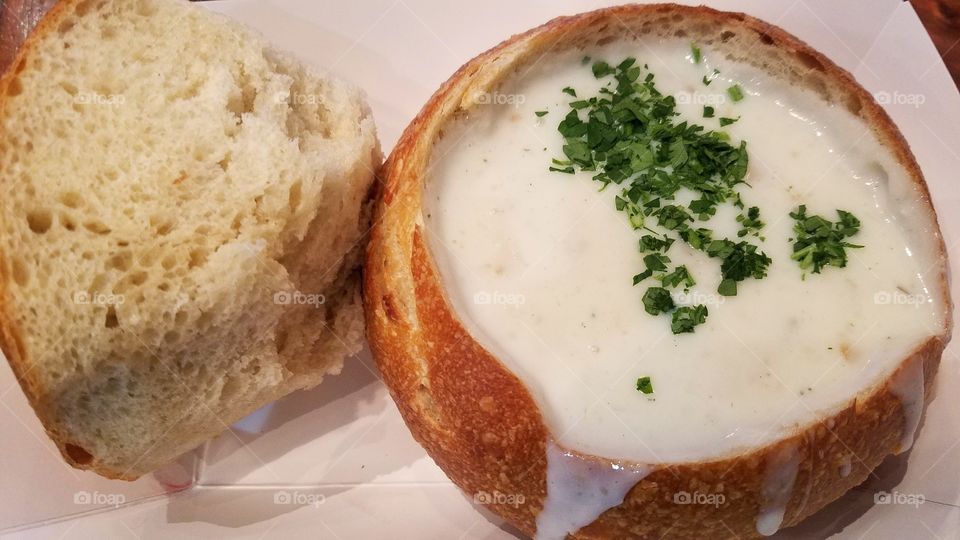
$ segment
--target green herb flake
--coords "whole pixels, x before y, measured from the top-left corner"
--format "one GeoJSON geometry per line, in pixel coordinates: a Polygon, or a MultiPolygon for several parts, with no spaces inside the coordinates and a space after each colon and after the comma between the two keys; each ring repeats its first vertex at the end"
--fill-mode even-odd
{"type": "Polygon", "coordinates": [[[703,221],[707,221],[716,214],[716,208],[717,202],[707,197],[706,197],[689,202],[688,208],[697,215],[698,220],[703,221]]]}
{"type": "Polygon", "coordinates": [[[614,73],[615,71],[607,62],[603,61],[597,61],[592,66],[592,71],[594,75],[598,79],[614,73]]]}
{"type": "Polygon", "coordinates": [[[544,110],[542,111],[535,111],[535,115],[538,117],[542,117],[548,114],[548,111],[544,110]]]}
{"type": "Polygon", "coordinates": [[[651,377],[647,376],[637,378],[636,385],[636,390],[646,395],[653,393],[654,389],[651,381],[651,377]]]}
{"type": "Polygon", "coordinates": [[[671,287],[676,288],[682,284],[685,290],[686,290],[695,285],[696,283],[686,267],[687,266],[681,265],[676,268],[671,272],[664,275],[659,278],[662,284],[666,287],[671,287]]]}
{"type": "Polygon", "coordinates": [[[667,251],[673,243],[674,239],[667,237],[660,238],[652,235],[643,235],[640,240],[640,248],[642,252],[659,251],[667,251]]]}
{"type": "Polygon", "coordinates": [[[570,87],[566,87],[562,89],[562,92],[569,95],[573,97],[577,97],[576,91],[572,88],[570,87]]]}
{"type": "Polygon", "coordinates": [[[744,94],[741,87],[738,85],[733,85],[726,90],[728,94],[734,102],[738,102],[744,99],[744,94]]]}
{"type": "Polygon", "coordinates": [[[711,75],[703,76],[702,81],[705,86],[709,86],[713,81],[719,74],[719,70],[715,69],[714,69],[711,75]]]}
{"type": "Polygon", "coordinates": [[[729,279],[723,279],[720,283],[717,290],[718,294],[725,296],[737,296],[737,283],[735,280],[727,278],[729,279]]]}
{"type": "Polygon", "coordinates": [[[642,300],[646,312],[652,315],[658,315],[661,313],[666,313],[672,311],[675,307],[674,302],[668,290],[661,287],[650,287],[644,294],[642,300]]]}
{"type": "Polygon", "coordinates": [[[650,277],[656,272],[662,272],[667,270],[667,266],[670,262],[669,257],[658,253],[653,253],[645,256],[643,260],[646,268],[647,269],[643,272],[634,276],[633,280],[633,284],[636,285],[650,277]]]}
{"type": "Polygon", "coordinates": [[[736,118],[720,117],[719,119],[719,123],[721,127],[725,127],[738,121],[740,117],[736,118]]]}
{"type": "Polygon", "coordinates": [[[703,109],[703,117],[706,118],[713,118],[715,114],[715,110],[714,107],[710,106],[704,106],[703,109]]]}
{"type": "Polygon", "coordinates": [[[701,61],[702,56],[701,55],[701,51],[699,47],[695,43],[691,43],[691,55],[694,63],[698,65],[701,61]]]}

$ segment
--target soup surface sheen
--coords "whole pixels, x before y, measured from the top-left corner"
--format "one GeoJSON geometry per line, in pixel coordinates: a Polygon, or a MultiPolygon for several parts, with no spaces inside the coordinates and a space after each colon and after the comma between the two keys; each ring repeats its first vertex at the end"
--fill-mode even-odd
{"type": "MultiPolygon", "coordinates": [[[[423,225],[451,304],[470,333],[523,381],[537,402],[557,444],[570,450],[645,464],[669,463],[717,458],[776,439],[839,408],[886,375],[929,336],[942,332],[942,310],[929,246],[914,250],[932,232],[909,222],[923,209],[905,171],[880,144],[868,126],[845,109],[829,106],[811,92],[779,82],[749,66],[713,58],[705,48],[702,62],[693,62],[688,41],[617,43],[591,50],[555,54],[521,70],[448,128],[435,148],[423,197],[423,225]],[[678,305],[706,304],[710,317],[691,334],[672,335],[669,316],[647,315],[641,300],[646,285],[633,287],[632,277],[644,269],[637,232],[614,206],[618,185],[601,191],[589,172],[566,174],[548,171],[552,158],[563,158],[563,138],[556,129],[574,99],[561,90],[571,86],[581,99],[596,95],[602,84],[580,60],[585,55],[615,65],[628,56],[650,67],[659,91],[676,96],[681,119],[728,132],[734,145],[745,139],[750,159],[746,182],[738,188],[746,204],[760,207],[765,240],[751,238],[772,259],[767,278],[742,281],[737,297],[718,296],[719,263],[677,240],[668,253],[674,265],[685,264],[698,282],[687,292],[673,290],[678,305]],[[828,267],[806,277],[791,256],[794,220],[787,215],[802,203],[813,213],[836,221],[836,208],[852,212],[862,223],[847,268],[828,267]],[[637,378],[650,376],[655,391],[647,396],[636,390],[637,378]],[[745,99],[734,103],[725,90],[735,83],[743,88],[745,99]],[[701,82],[716,67],[721,73],[708,87],[701,82]],[[719,117],[740,118],[735,124],[720,128],[719,117]],[[703,118],[703,105],[715,107],[715,118],[703,118]]],[[[727,203],[706,225],[718,237],[737,238],[736,209],[727,203]]]]}

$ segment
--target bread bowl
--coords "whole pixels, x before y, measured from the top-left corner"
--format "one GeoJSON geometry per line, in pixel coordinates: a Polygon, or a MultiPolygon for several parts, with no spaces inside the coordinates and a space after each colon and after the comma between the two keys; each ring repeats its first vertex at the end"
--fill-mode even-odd
{"type": "Polygon", "coordinates": [[[262,37],[224,17],[179,0],[62,0],[44,17],[0,82],[0,346],[39,419],[69,465],[130,481],[177,458],[266,403],[340,372],[344,359],[362,348],[363,326],[359,272],[374,173],[382,160],[369,107],[359,89],[269,47],[262,37]]]}
{"type": "Polygon", "coordinates": [[[945,247],[921,172],[898,128],[862,87],[826,57],[782,30],[746,15],[678,5],[627,5],[558,19],[510,39],[470,61],[441,86],[405,131],[380,174],[380,191],[365,270],[364,295],[369,339],[384,380],[414,436],[456,485],[527,534],[543,538],[752,538],[796,524],[864,480],[885,457],[910,447],[952,326],[945,247]],[[675,101],[680,118],[748,142],[750,160],[743,196],[760,202],[767,228],[754,240],[772,259],[765,277],[741,281],[737,296],[715,296],[718,278],[682,251],[676,255],[709,277],[688,292],[714,298],[705,321],[691,334],[673,334],[660,318],[646,317],[630,276],[643,268],[634,231],[612,207],[619,188],[599,193],[581,167],[572,177],[548,169],[578,168],[561,147],[572,139],[556,131],[574,102],[597,96],[597,59],[616,65],[627,56],[645,68],[675,101]],[[797,264],[799,234],[787,214],[803,203],[825,216],[840,208],[853,209],[863,222],[841,265],[810,274],[797,264]],[[725,116],[735,121],[719,127],[709,118],[725,116]]]}

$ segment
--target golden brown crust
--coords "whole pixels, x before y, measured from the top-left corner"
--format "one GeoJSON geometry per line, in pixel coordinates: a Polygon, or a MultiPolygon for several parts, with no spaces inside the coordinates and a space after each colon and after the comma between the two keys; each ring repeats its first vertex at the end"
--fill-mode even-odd
{"type": "MultiPolygon", "coordinates": [[[[365,271],[365,305],[369,340],[385,381],[414,436],[452,480],[469,494],[497,491],[523,497],[524,505],[490,505],[492,510],[531,536],[546,493],[545,446],[549,433],[527,388],[500,362],[473,340],[450,308],[419,225],[421,189],[433,145],[450,119],[469,106],[476,90],[487,90],[525,61],[571,43],[680,28],[697,38],[712,37],[721,49],[731,33],[779,57],[795,70],[781,74],[813,89],[865,119],[908,172],[929,204],[929,195],[912,152],[889,117],[844,69],[781,29],[745,15],[677,5],[628,5],[557,19],[504,42],[464,65],[438,90],[404,132],[380,174],[380,193],[365,271]]],[[[890,391],[888,380],[852,399],[849,405],[832,417],[799,428],[794,437],[742,454],[705,462],[662,465],[632,488],[622,505],[611,509],[572,536],[579,538],[756,538],[756,524],[765,465],[782,445],[795,444],[802,460],[783,526],[793,525],[856,486],[899,444],[906,423],[900,400],[890,391]],[[675,505],[673,495],[680,492],[724,493],[724,505],[675,505]],[[845,476],[838,471],[850,459],[852,470],[845,476]]],[[[929,205],[940,260],[939,276],[944,297],[946,329],[920,346],[898,369],[913,361],[923,362],[926,389],[930,390],[942,351],[950,337],[951,308],[947,285],[946,252],[929,205]]],[[[739,59],[731,48],[732,59],[750,61],[748,53],[739,59]]]]}

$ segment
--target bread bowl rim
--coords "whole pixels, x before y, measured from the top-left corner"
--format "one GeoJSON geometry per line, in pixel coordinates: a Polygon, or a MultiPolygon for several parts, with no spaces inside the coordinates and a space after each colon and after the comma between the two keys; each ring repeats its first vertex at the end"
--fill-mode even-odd
{"type": "MultiPolygon", "coordinates": [[[[747,476],[788,440],[802,446],[808,480],[817,474],[813,449],[820,451],[824,443],[844,447],[863,445],[867,450],[853,474],[840,481],[816,488],[810,482],[803,501],[794,490],[783,526],[792,525],[861,482],[893,448],[902,424],[899,402],[888,387],[911,361],[923,362],[925,396],[929,396],[940,355],[951,337],[952,317],[946,250],[927,188],[916,160],[890,117],[850,75],[819,52],[782,29],[743,14],[670,4],[647,4],[612,7],[557,19],[512,37],[466,63],[443,84],[404,131],[380,173],[380,193],[365,267],[364,290],[368,335],[374,356],[395,401],[414,435],[452,480],[467,492],[518,490],[531,503],[520,509],[494,504],[489,508],[530,535],[535,529],[535,518],[545,491],[543,470],[531,471],[536,487],[520,487],[517,482],[494,479],[504,471],[503,464],[486,462],[471,448],[484,442],[463,426],[495,432],[511,428],[502,415],[488,414],[453,395],[439,395],[458,387],[447,372],[465,363],[448,358],[454,350],[482,369],[502,371],[497,378],[520,387],[500,391],[498,399],[533,404],[533,400],[509,369],[475,342],[454,314],[423,236],[425,231],[420,221],[421,193],[432,149],[448,122],[471,105],[471,96],[493,90],[512,68],[538,53],[548,54],[554,43],[603,24],[618,24],[631,33],[636,20],[677,15],[731,25],[756,34],[756,38],[781,49],[825,76],[842,91],[841,97],[856,99],[857,112],[901,164],[921,194],[934,229],[939,268],[939,290],[944,307],[944,328],[902,359],[891,375],[852,397],[849,407],[839,407],[834,415],[809,422],[793,435],[745,452],[695,463],[660,464],[658,470],[687,470],[726,462],[735,473],[742,463],[755,464],[742,469],[747,476]],[[863,429],[867,417],[875,417],[870,430],[863,429]],[[456,409],[443,410],[444,403],[456,404],[456,409]]],[[[637,484],[621,506],[605,513],[576,537],[627,531],[615,522],[624,517],[627,502],[635,498],[645,480],[637,484]]],[[[529,453],[542,455],[548,431],[536,410],[524,432],[512,439],[529,453]]],[[[741,523],[729,532],[752,535],[741,523]]],[[[756,485],[757,478],[742,478],[744,486],[756,485]]],[[[582,456],[589,460],[608,461],[601,456],[582,456]]]]}

